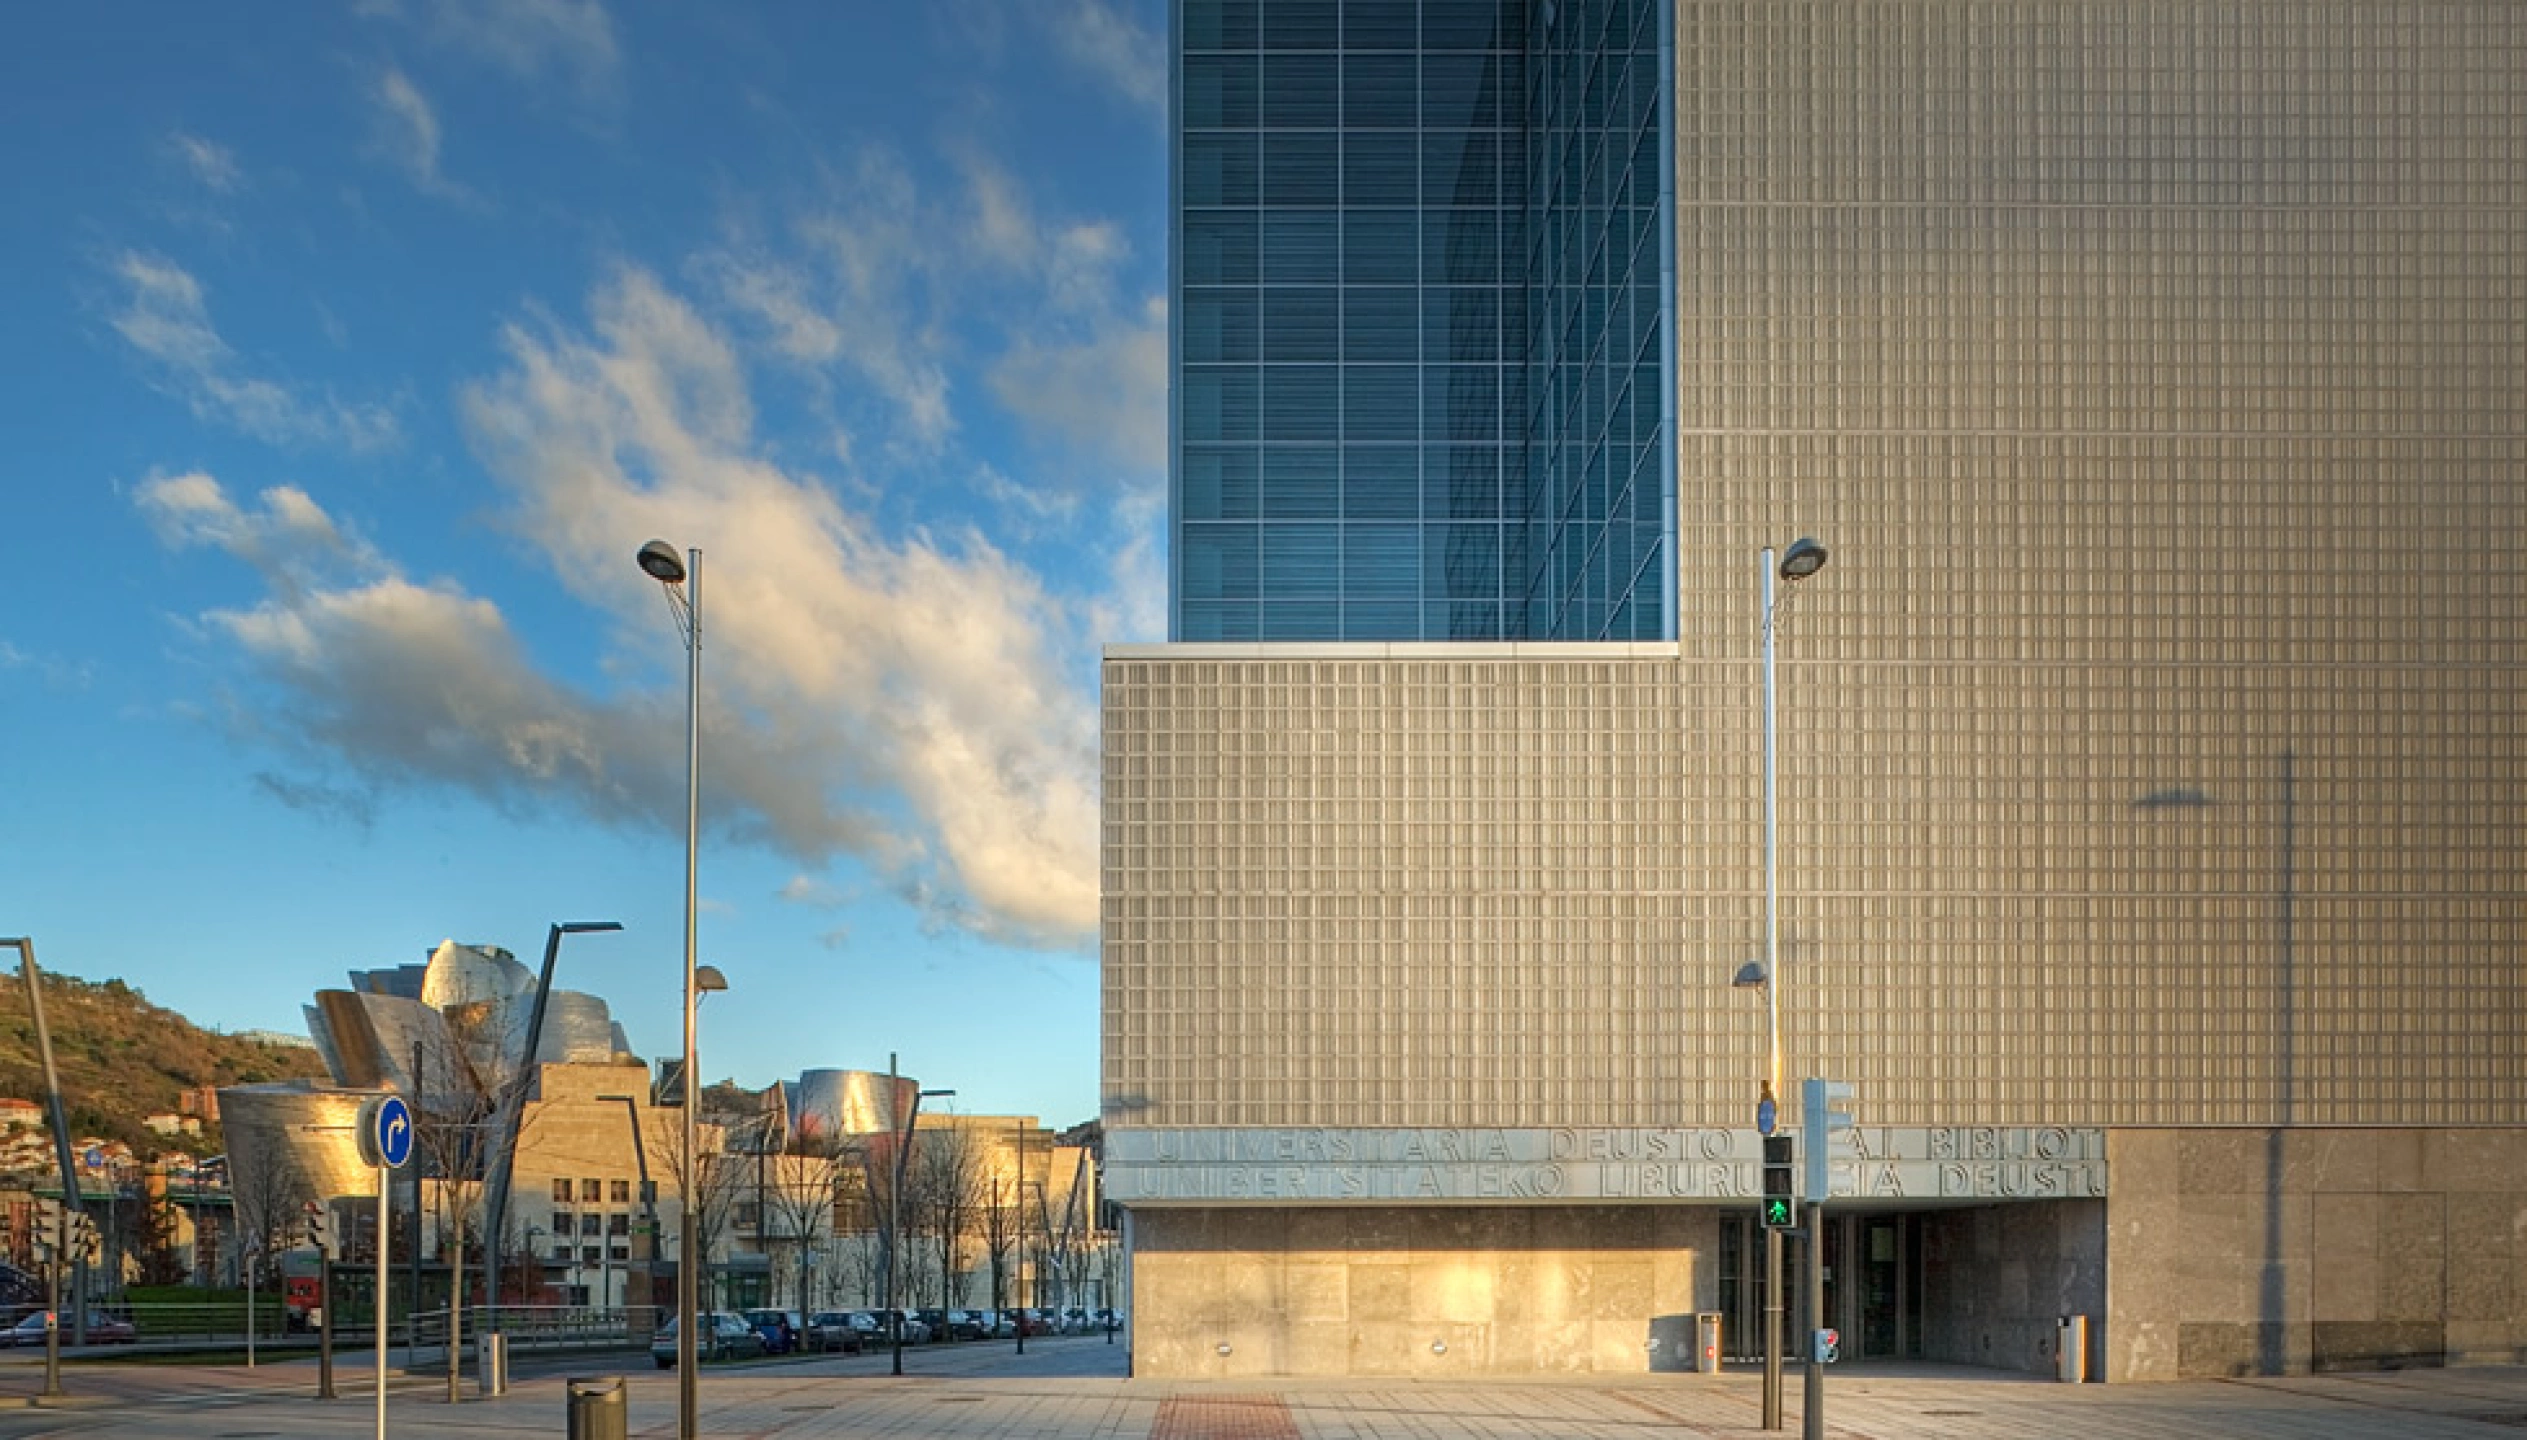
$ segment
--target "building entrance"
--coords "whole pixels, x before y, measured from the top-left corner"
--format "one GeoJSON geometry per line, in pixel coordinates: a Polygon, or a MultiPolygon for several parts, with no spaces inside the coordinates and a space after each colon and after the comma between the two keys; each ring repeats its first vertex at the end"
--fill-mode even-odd
{"type": "MultiPolygon", "coordinates": [[[[1825,1324],[1842,1332],[1842,1359],[1914,1359],[1923,1355],[1921,1215],[1913,1213],[1855,1214],[1827,1208],[1823,1236],[1825,1324]]],[[[1765,1294],[1764,1233],[1752,1215],[1731,1215],[1722,1220],[1718,1258],[1724,1350],[1731,1361],[1761,1362],[1765,1294]]],[[[1808,1245],[1804,1232],[1785,1233],[1783,1275],[1787,1295],[1781,1346],[1786,1360],[1795,1362],[1805,1355],[1800,1338],[1814,1326],[1806,1313],[1805,1268],[1808,1245]]]]}

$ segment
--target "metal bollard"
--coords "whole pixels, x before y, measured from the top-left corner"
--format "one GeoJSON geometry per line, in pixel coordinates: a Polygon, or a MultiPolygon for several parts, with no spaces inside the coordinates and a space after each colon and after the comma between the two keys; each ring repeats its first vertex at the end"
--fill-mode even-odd
{"type": "Polygon", "coordinates": [[[2087,1317],[2083,1315],[2068,1315],[2060,1318],[2057,1328],[2056,1356],[2058,1380],[2065,1383],[2085,1383],[2087,1379],[2087,1317]]]}
{"type": "Polygon", "coordinates": [[[477,1369],[479,1393],[487,1398],[505,1395],[507,1388],[508,1352],[507,1335],[491,1332],[477,1336],[477,1369]]]}
{"type": "Polygon", "coordinates": [[[567,1440],[627,1440],[628,1430],[627,1391],[622,1377],[614,1376],[584,1379],[573,1378],[567,1382],[567,1440]]]}
{"type": "Polygon", "coordinates": [[[1697,1343],[1694,1369],[1699,1373],[1714,1374],[1720,1371],[1722,1315],[1714,1312],[1699,1312],[1697,1316],[1697,1343]]]}

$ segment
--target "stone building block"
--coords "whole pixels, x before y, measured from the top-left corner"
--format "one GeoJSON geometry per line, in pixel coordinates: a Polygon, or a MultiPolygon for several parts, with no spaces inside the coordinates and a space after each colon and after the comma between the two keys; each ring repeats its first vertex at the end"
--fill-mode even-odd
{"type": "Polygon", "coordinates": [[[1351,1238],[1358,1212],[1346,1209],[1297,1208],[1290,1213],[1286,1233],[1291,1251],[1298,1253],[1338,1254],[1351,1248],[1351,1238]]]}
{"type": "Polygon", "coordinates": [[[1410,1212],[1397,1207],[1351,1209],[1344,1212],[1350,1219],[1348,1247],[1355,1252],[1370,1252],[1400,1257],[1411,1248],[1410,1212]]]}
{"type": "Polygon", "coordinates": [[[2187,1195],[2236,1193],[2259,1181],[2264,1173],[2263,1132],[2225,1129],[2180,1132],[2178,1190],[2187,1195]]]}
{"type": "Polygon", "coordinates": [[[1303,1374],[1340,1374],[1350,1360],[1351,1326],[1347,1321],[1298,1320],[1288,1325],[1282,1351],[1287,1363],[1284,1373],[1303,1374]]]}
{"type": "Polygon", "coordinates": [[[2451,1320],[2445,1327],[2444,1354],[2448,1364],[2490,1364],[2505,1365],[2517,1363],[2521,1356],[2511,1320],[2503,1318],[2491,1320],[2451,1320]]]}
{"type": "Polygon", "coordinates": [[[2391,1200],[2382,1207],[2379,1250],[2380,1282],[2379,1319],[2389,1322],[2442,1323],[2447,1310],[2445,1206],[2434,1197],[2401,1201],[2391,1200]]]}
{"type": "Polygon", "coordinates": [[[1464,1255],[1452,1253],[1435,1255],[1426,1253],[1417,1256],[1410,1266],[1408,1314],[1412,1319],[1477,1324],[1493,1320],[1495,1312],[1495,1274],[1487,1265],[1470,1262],[1464,1255]]]}
{"type": "Polygon", "coordinates": [[[2381,1200],[2374,1194],[2319,1194],[2314,1197],[2313,1253],[2313,1319],[2319,1322],[2368,1322],[2379,1318],[2379,1227],[2381,1200]]]}
{"type": "Polygon", "coordinates": [[[1294,1258],[1284,1263],[1282,1274],[1283,1313],[1294,1325],[1322,1321],[1344,1321],[1349,1315],[1349,1289],[1348,1266],[1338,1259],[1294,1258]]]}
{"type": "Polygon", "coordinates": [[[2379,1188],[2379,1133],[2364,1129],[2329,1129],[2307,1133],[2313,1156],[2312,1188],[2319,1193],[2371,1193],[2379,1188]]]}
{"type": "Polygon", "coordinates": [[[2516,1133],[2507,1129],[2457,1129],[2439,1133],[2441,1186],[2452,1195],[2501,1193],[2513,1194],[2527,1188],[2527,1175],[2522,1175],[2516,1133]]]}
{"type": "Polygon", "coordinates": [[[2392,1193],[2434,1193],[2443,1189],[2438,1177],[2441,1150],[2435,1139],[2437,1131],[2404,1128],[2376,1132],[2379,1190],[2392,1193]]]}
{"type": "MultiPolygon", "coordinates": [[[[1647,1316],[1653,1312],[1653,1270],[1647,1259],[1601,1258],[1589,1267],[1589,1288],[1584,1318],[1600,1321],[1622,1321],[1645,1326],[1647,1316]]],[[[1646,1329],[1639,1338],[1646,1339],[1646,1329]]]]}
{"type": "Polygon", "coordinates": [[[2446,1201],[2447,1233],[2447,1318],[2451,1323],[2505,1321],[2513,1313],[2512,1266],[2512,1224],[2516,1201],[2510,1194],[2452,1193],[2446,1201]]]}
{"type": "Polygon", "coordinates": [[[1365,1376],[1403,1377],[1414,1373],[1416,1362],[1413,1354],[1415,1327],[1399,1319],[1353,1324],[1350,1351],[1350,1373],[1365,1376]]]}
{"type": "Polygon", "coordinates": [[[1644,1315],[1622,1319],[1597,1320],[1588,1326],[1589,1369],[1595,1373],[1645,1372],[1647,1368],[1648,1321],[1644,1315]]]}
{"type": "Polygon", "coordinates": [[[2440,1363],[2445,1347],[2445,1327],[2437,1322],[2319,1322],[2312,1327],[2312,1368],[2319,1370],[2370,1370],[2403,1365],[2440,1363]]]}
{"type": "Polygon", "coordinates": [[[1348,1268],[1346,1312],[1354,1324],[1399,1323],[1409,1316],[1411,1266],[1407,1263],[1353,1263],[1348,1268]]]}
{"type": "Polygon", "coordinates": [[[2181,1132],[2172,1130],[2116,1129],[2108,1132],[2108,1159],[2114,1195],[2118,1200],[2127,1196],[2172,1195],[2178,1192],[2182,1168],[2181,1132]]]}

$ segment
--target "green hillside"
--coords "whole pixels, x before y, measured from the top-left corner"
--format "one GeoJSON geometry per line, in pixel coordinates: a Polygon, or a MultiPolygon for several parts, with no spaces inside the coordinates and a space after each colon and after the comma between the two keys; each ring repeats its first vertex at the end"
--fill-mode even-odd
{"type": "MultiPolygon", "coordinates": [[[[93,1136],[124,1140],[142,1158],[170,1149],[216,1154],[219,1141],[207,1128],[204,1139],[156,1136],[142,1125],[145,1115],[175,1111],[181,1090],[324,1074],[321,1059],[312,1048],[271,1045],[205,1031],[175,1012],[157,1006],[118,978],[98,983],[48,972],[44,977],[45,1010],[73,1138],[93,1136]]],[[[0,975],[0,1096],[44,1101],[43,1075],[25,983],[17,966],[8,964],[0,975]]]]}

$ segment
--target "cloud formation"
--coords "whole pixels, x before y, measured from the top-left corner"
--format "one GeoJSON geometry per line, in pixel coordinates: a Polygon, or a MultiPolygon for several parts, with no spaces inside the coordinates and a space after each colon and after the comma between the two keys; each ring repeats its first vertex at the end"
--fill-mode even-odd
{"type": "Polygon", "coordinates": [[[469,190],[445,176],[441,169],[441,130],[436,112],[426,97],[401,70],[390,66],[382,72],[370,96],[376,111],[376,147],[419,191],[446,199],[470,202],[475,198],[469,190]]]}
{"type": "Polygon", "coordinates": [[[184,132],[175,132],[167,140],[167,148],[203,188],[222,194],[232,194],[243,186],[243,174],[232,150],[204,138],[184,132]]]}
{"type": "Polygon", "coordinates": [[[379,405],[349,402],[259,373],[222,338],[212,322],[201,285],[193,275],[169,260],[128,250],[115,259],[110,270],[124,291],[120,305],[108,318],[113,329],[151,364],[155,386],[185,402],[197,417],[221,423],[262,440],[281,445],[321,444],[357,451],[378,450],[396,442],[399,427],[392,412],[379,405]]]}
{"type": "MultiPolygon", "coordinates": [[[[515,500],[508,521],[580,596],[616,615],[625,653],[662,657],[673,648],[654,585],[631,566],[631,550],[653,534],[700,547],[705,666],[706,824],[792,857],[805,872],[784,898],[807,901],[836,860],[856,860],[941,924],[1012,944],[1073,948],[1092,938],[1096,921],[1096,715],[1086,684],[1097,603],[1058,596],[980,533],[884,535],[818,481],[764,460],[744,367],[726,335],[648,272],[625,268],[597,290],[587,329],[520,323],[505,332],[506,367],[467,388],[461,408],[479,454],[515,500]]],[[[261,603],[204,615],[205,628],[237,647],[277,698],[252,707],[257,736],[319,773],[266,782],[284,803],[359,817],[375,790],[406,784],[452,785],[519,813],[560,804],[608,824],[681,827],[683,666],[664,666],[656,689],[612,695],[578,690],[542,675],[498,606],[448,583],[407,576],[296,488],[276,485],[243,503],[210,474],[155,478],[137,491],[138,510],[167,545],[216,547],[254,567],[266,583],[261,603]]]]}

